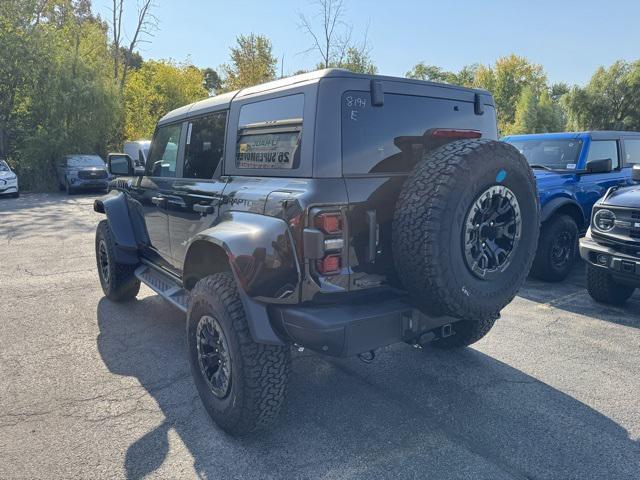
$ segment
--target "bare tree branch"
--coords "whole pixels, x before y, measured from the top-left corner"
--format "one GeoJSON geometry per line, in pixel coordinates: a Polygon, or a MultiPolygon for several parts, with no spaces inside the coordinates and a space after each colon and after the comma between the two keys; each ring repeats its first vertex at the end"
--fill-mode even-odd
{"type": "Polygon", "coordinates": [[[301,53],[317,52],[321,59],[321,65],[325,68],[333,66],[341,66],[345,59],[349,50],[354,48],[360,53],[368,53],[368,26],[363,42],[357,47],[353,41],[353,26],[348,24],[344,20],[345,11],[344,0],[313,0],[312,5],[318,10],[312,20],[301,13],[297,13],[300,21],[299,27],[303,30],[312,38],[313,42],[311,46],[301,53]],[[316,29],[316,22],[320,24],[316,29]]]}

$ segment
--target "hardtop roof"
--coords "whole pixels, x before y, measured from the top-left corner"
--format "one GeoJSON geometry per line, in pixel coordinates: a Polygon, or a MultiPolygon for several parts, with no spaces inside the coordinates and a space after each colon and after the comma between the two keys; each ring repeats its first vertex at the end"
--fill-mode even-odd
{"type": "Polygon", "coordinates": [[[454,85],[428,81],[381,75],[375,75],[356,73],[341,68],[329,68],[301,74],[272,81],[258,85],[210,97],[179,108],[167,113],[159,120],[159,124],[168,123],[178,120],[187,116],[196,115],[200,112],[204,113],[217,109],[216,107],[227,108],[234,99],[271,91],[297,87],[301,84],[317,83],[324,78],[346,78],[388,81],[412,84],[437,86],[462,91],[470,91],[490,95],[488,91],[481,89],[475,89],[454,85]]]}

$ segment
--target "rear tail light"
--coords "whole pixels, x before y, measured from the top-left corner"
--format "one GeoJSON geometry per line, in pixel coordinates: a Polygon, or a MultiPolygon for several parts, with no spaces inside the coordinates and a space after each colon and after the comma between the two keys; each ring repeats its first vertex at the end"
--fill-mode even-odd
{"type": "Polygon", "coordinates": [[[341,269],[341,254],[337,253],[332,253],[334,254],[329,254],[324,257],[316,262],[316,267],[319,273],[323,275],[331,275],[339,273],[341,269]]]}
{"type": "Polygon", "coordinates": [[[470,139],[481,138],[482,134],[480,131],[474,130],[452,129],[435,129],[431,132],[431,136],[435,138],[448,139],[470,139]]]}
{"type": "Polygon", "coordinates": [[[323,213],[316,215],[314,219],[314,223],[315,227],[327,234],[333,235],[334,234],[338,234],[342,232],[342,214],[339,212],[331,212],[329,213],[323,213]]]}
{"type": "Polygon", "coordinates": [[[344,213],[334,207],[330,210],[325,210],[321,208],[313,209],[310,214],[310,228],[305,230],[305,256],[314,262],[316,272],[321,275],[326,276],[340,274],[342,267],[342,259],[345,246],[345,241],[343,237],[344,226],[344,213]]]}

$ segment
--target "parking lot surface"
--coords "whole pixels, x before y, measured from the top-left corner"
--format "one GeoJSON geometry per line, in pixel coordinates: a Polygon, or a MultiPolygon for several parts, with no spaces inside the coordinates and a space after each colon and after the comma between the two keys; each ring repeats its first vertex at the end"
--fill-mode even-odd
{"type": "Polygon", "coordinates": [[[305,351],[294,355],[287,407],[274,429],[241,441],[225,435],[212,424],[200,403],[188,370],[184,341],[184,316],[145,287],[136,301],[118,305],[103,298],[96,271],[93,246],[95,226],[102,217],[92,211],[92,195],[27,194],[16,200],[0,200],[0,479],[10,478],[251,478],[306,478],[633,479],[640,479],[640,293],[622,309],[595,304],[585,291],[583,266],[577,265],[570,280],[559,285],[528,282],[487,337],[472,347],[454,353],[396,345],[381,350],[374,362],[367,366],[357,359],[333,359],[305,351]]]}

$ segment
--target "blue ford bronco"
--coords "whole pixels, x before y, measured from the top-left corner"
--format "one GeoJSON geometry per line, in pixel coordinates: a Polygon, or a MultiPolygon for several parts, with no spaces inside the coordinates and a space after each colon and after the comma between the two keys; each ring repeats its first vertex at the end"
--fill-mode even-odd
{"type": "Polygon", "coordinates": [[[398,342],[420,345],[430,342],[437,348],[461,348],[485,336],[522,284],[533,260],[539,231],[539,203],[533,174],[524,157],[511,145],[498,141],[494,101],[489,92],[408,79],[357,74],[330,68],[216,96],[172,111],[158,121],[145,167],[138,167],[127,154],[110,154],[108,162],[113,179],[109,195],[96,201],[93,208],[107,217],[96,227],[96,260],[104,295],[117,302],[134,299],[142,281],[186,314],[186,333],[189,361],[196,386],[206,410],[222,429],[238,436],[270,423],[282,406],[288,378],[292,346],[340,357],[355,355],[370,362],[377,348],[398,342]]]}
{"type": "Polygon", "coordinates": [[[578,237],[587,231],[593,205],[611,187],[629,185],[631,181],[631,165],[640,162],[640,132],[593,131],[578,133],[555,133],[507,136],[502,139],[515,146],[526,158],[535,173],[541,204],[541,231],[537,253],[531,271],[532,276],[545,281],[562,281],[569,273],[577,253],[578,237]]]}

